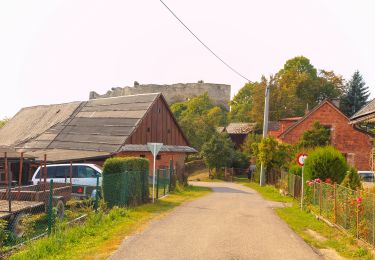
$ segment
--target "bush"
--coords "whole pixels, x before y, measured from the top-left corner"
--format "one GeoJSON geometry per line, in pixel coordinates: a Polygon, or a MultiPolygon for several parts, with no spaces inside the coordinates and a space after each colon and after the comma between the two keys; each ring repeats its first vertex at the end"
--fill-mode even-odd
{"type": "Polygon", "coordinates": [[[302,176],[302,167],[296,164],[293,164],[289,169],[289,173],[294,175],[301,176],[302,176]]]}
{"type": "Polygon", "coordinates": [[[119,206],[133,206],[148,201],[149,195],[148,175],[149,163],[147,159],[136,157],[127,157],[121,158],[117,157],[108,159],[105,161],[103,169],[103,178],[102,185],[104,201],[107,203],[108,207],[119,206]]]}
{"type": "Polygon", "coordinates": [[[7,229],[7,222],[6,220],[0,219],[0,247],[3,246],[9,235],[9,231],[7,229]]]}
{"type": "Polygon", "coordinates": [[[305,172],[304,172],[306,180],[312,180],[318,178],[322,180],[331,179],[333,182],[340,183],[342,182],[348,169],[348,165],[343,155],[337,150],[331,146],[324,147],[319,147],[313,150],[308,156],[305,162],[305,172]]]}
{"type": "Polygon", "coordinates": [[[244,153],[240,151],[235,151],[232,163],[232,167],[235,168],[245,169],[249,167],[250,163],[248,156],[244,153]]]}
{"type": "Polygon", "coordinates": [[[354,190],[361,189],[362,187],[361,179],[360,178],[356,169],[352,167],[351,166],[349,170],[348,170],[346,175],[342,183],[342,185],[349,188],[354,190]]]}

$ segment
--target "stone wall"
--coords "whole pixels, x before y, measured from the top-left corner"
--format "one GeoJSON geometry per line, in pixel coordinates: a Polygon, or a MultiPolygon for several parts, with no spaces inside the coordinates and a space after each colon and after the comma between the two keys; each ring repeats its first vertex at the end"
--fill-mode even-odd
{"type": "Polygon", "coordinates": [[[231,89],[230,85],[223,84],[203,83],[176,83],[178,84],[166,85],[149,84],[141,85],[136,84],[132,87],[121,87],[113,88],[105,94],[101,95],[91,90],[89,98],[93,99],[119,96],[161,92],[164,96],[169,104],[184,101],[190,98],[201,95],[206,92],[207,92],[210,98],[211,98],[215,105],[221,105],[229,109],[229,105],[231,89]]]}

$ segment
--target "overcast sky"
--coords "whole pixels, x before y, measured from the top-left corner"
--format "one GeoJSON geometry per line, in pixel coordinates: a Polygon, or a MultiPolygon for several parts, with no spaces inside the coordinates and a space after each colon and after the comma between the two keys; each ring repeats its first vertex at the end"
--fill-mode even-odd
{"type": "MultiPolygon", "coordinates": [[[[167,84],[198,81],[231,84],[233,96],[246,82],[223,65],[197,42],[175,19],[158,0],[108,0],[104,1],[88,0],[0,0],[0,84],[1,88],[0,103],[0,118],[13,116],[22,107],[35,105],[67,102],[87,99],[91,90],[103,93],[113,87],[132,85],[134,81],[145,84],[150,83],[167,84]]],[[[289,58],[300,55],[308,57],[316,68],[330,70],[349,78],[356,69],[360,70],[371,91],[375,93],[375,1],[314,0],[255,1],[245,0],[164,0],[170,7],[200,38],[226,61],[251,80],[256,82],[263,74],[268,75],[277,72],[289,58]]]]}

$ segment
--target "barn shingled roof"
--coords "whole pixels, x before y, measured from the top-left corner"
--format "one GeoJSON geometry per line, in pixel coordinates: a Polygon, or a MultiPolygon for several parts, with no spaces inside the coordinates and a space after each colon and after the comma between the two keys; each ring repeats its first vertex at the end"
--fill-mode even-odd
{"type": "Polygon", "coordinates": [[[230,123],[225,129],[228,134],[247,134],[251,132],[255,129],[256,123],[230,123]]]}
{"type": "Polygon", "coordinates": [[[15,117],[10,120],[4,128],[0,130],[0,145],[12,146],[20,150],[25,151],[38,158],[42,157],[44,153],[50,154],[48,160],[58,161],[64,159],[75,159],[105,156],[120,151],[127,139],[136,128],[154,103],[159,97],[163,98],[160,93],[151,93],[147,94],[143,94],[96,99],[83,102],[77,102],[45,106],[28,107],[21,110],[15,117]]]}

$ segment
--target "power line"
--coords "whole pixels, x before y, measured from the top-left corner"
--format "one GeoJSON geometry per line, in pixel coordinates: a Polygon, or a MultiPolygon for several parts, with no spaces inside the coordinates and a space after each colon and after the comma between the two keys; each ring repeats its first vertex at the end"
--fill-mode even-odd
{"type": "Polygon", "coordinates": [[[251,81],[239,72],[227,63],[221,58],[213,51],[201,40],[192,32],[189,28],[165,3],[161,0],[159,0],[168,10],[188,31],[212,54],[218,59],[226,66],[236,74],[249,82],[251,81]]]}

